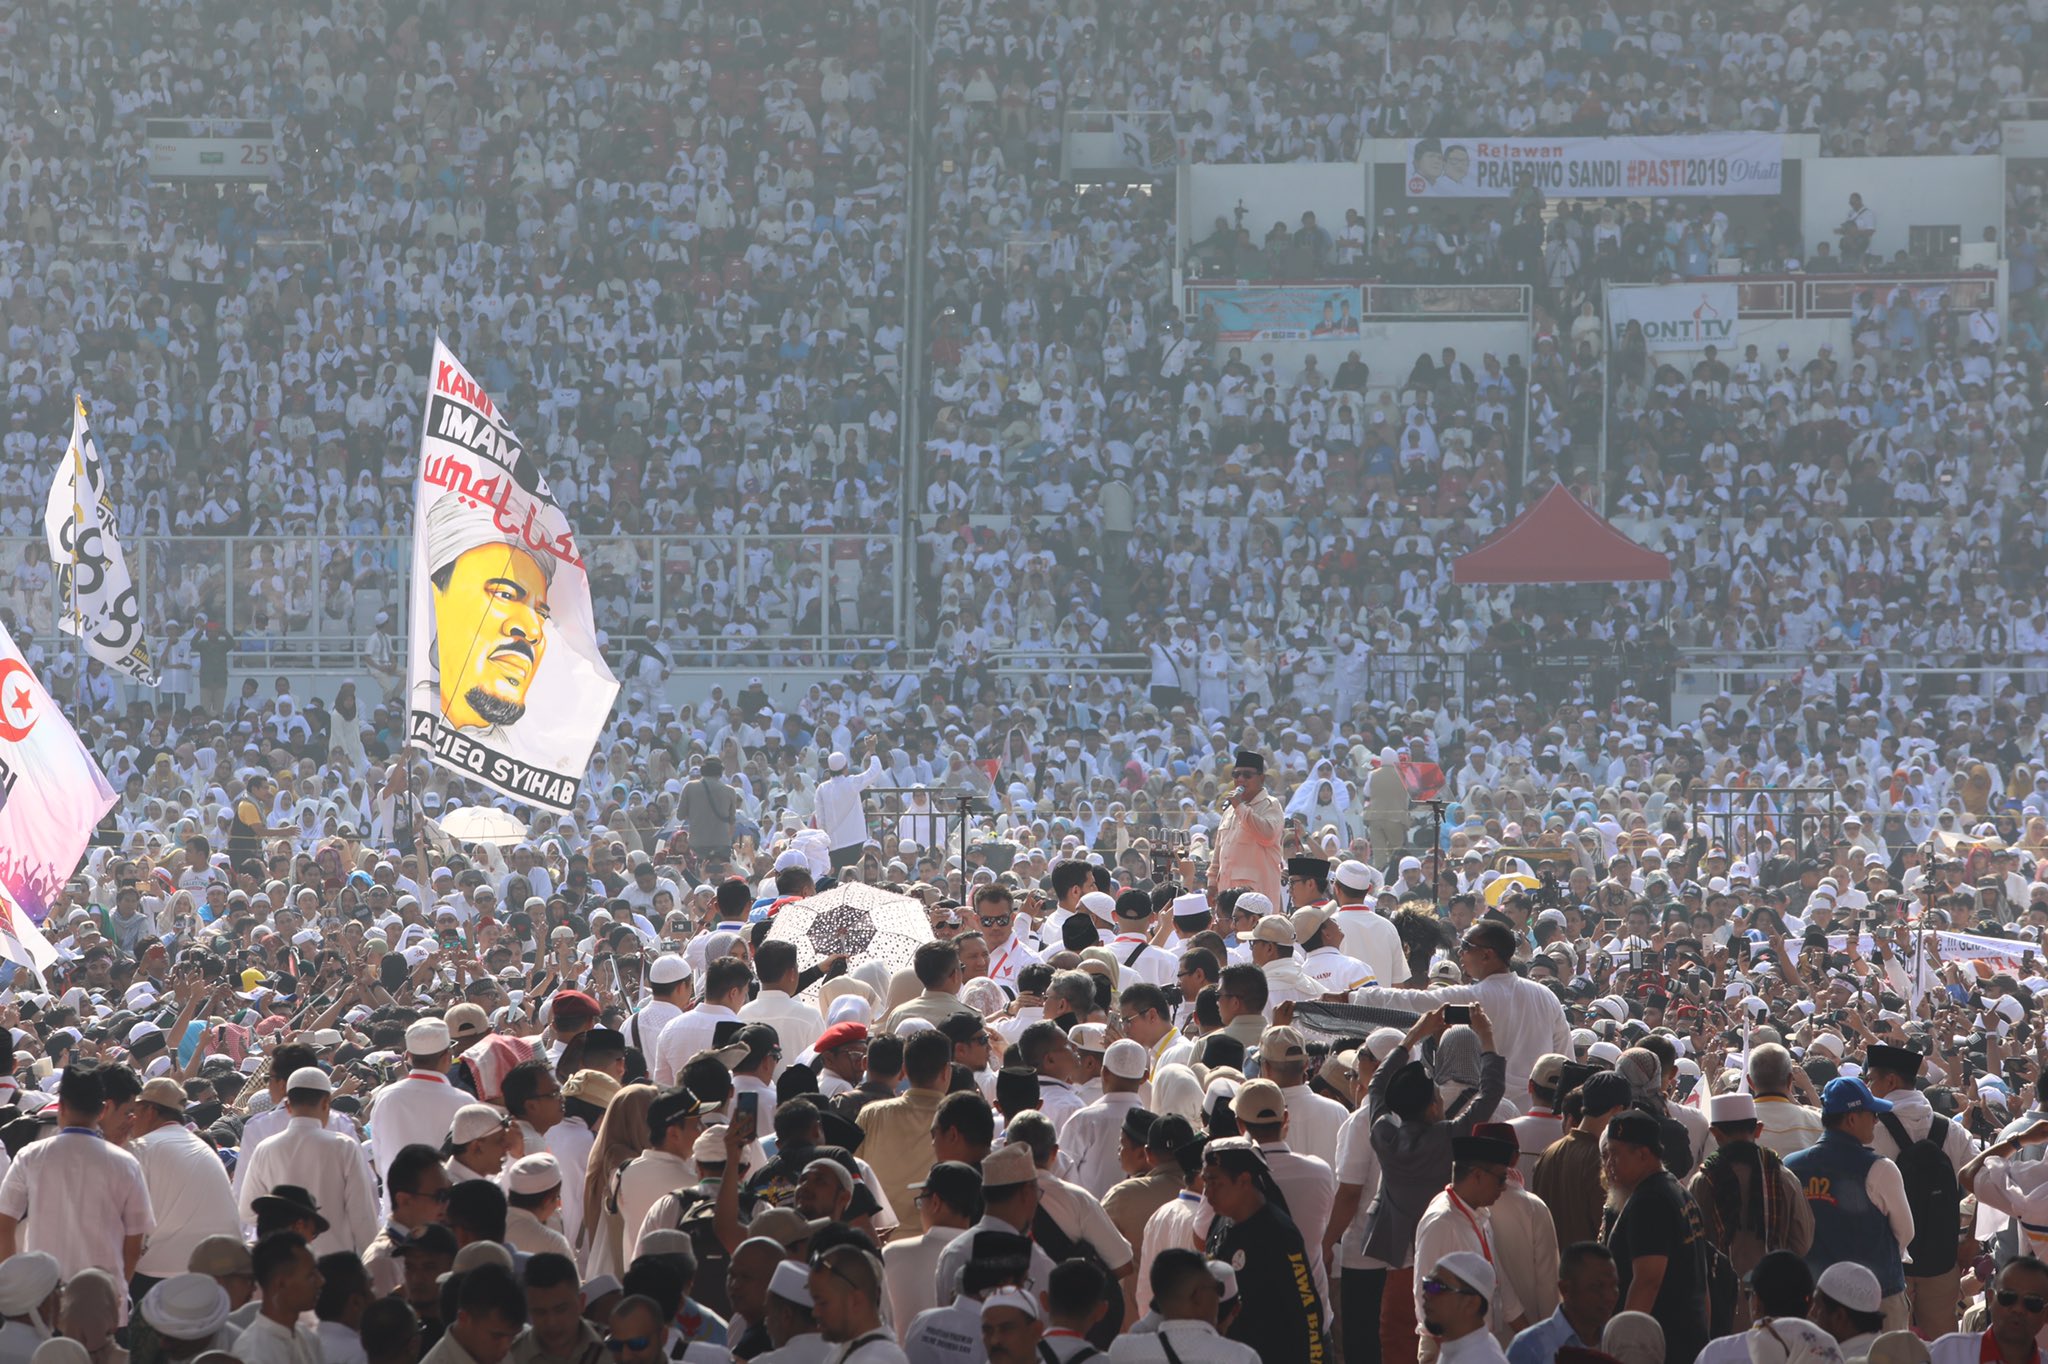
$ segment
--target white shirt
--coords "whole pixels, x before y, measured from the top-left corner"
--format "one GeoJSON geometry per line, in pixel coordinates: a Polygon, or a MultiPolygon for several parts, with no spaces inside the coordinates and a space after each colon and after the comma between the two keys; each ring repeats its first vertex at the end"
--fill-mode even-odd
{"type": "Polygon", "coordinates": [[[755,1356],[752,1364],[824,1364],[836,1348],[819,1333],[814,1331],[794,1338],[780,1348],[755,1356]]]}
{"type": "Polygon", "coordinates": [[[1001,948],[992,949],[987,976],[991,979],[1014,990],[1018,972],[1041,959],[1037,953],[1016,938],[1014,934],[1001,948]]]}
{"type": "Polygon", "coordinates": [[[667,1025],[684,1012],[680,1007],[665,1000],[649,998],[627,1023],[625,1031],[629,1044],[639,1049],[643,1057],[651,1067],[653,1063],[655,1048],[667,1025]]]}
{"type": "Polygon", "coordinates": [[[1151,1311],[1152,1299],[1150,1283],[1152,1267],[1159,1253],[1168,1248],[1202,1249],[1213,1217],[1213,1211],[1201,1195],[1183,1190],[1176,1198],[1155,1209],[1146,1222],[1141,1238],[1140,1264],[1135,1278],[1137,1311],[1141,1316],[1151,1311]]]}
{"type": "Polygon", "coordinates": [[[1318,1158],[1326,1165],[1334,1168],[1340,1131],[1352,1113],[1341,1104],[1316,1093],[1305,1084],[1282,1088],[1282,1095],[1288,1114],[1287,1143],[1292,1150],[1318,1158]]]}
{"type": "Polygon", "coordinates": [[[367,1358],[358,1332],[337,1321],[322,1321],[315,1324],[314,1333],[324,1364],[367,1364],[367,1358]]]}
{"type": "Polygon", "coordinates": [[[1260,1356],[1252,1347],[1221,1335],[1212,1323],[1193,1320],[1162,1321],[1158,1332],[1120,1335],[1113,1340],[1107,1357],[1118,1364],[1166,1364],[1167,1357],[1160,1337],[1165,1336],[1182,1364],[1258,1364],[1260,1356]]]}
{"type": "Polygon", "coordinates": [[[34,1354],[44,1341],[50,1338],[46,1332],[41,1332],[26,1322],[0,1322],[0,1364],[29,1364],[34,1354]]]}
{"type": "Polygon", "coordinates": [[[1145,935],[1138,933],[1118,934],[1106,947],[1115,957],[1122,971],[1143,981],[1162,987],[1175,983],[1179,967],[1178,957],[1151,943],[1145,935]]]}
{"type": "Polygon", "coordinates": [[[739,1008],[738,1018],[750,1023],[764,1023],[774,1028],[783,1054],[775,1069],[777,1076],[800,1055],[810,1050],[824,1030],[823,1018],[816,1008],[780,990],[763,988],[756,998],[739,1008]]]}
{"type": "Polygon", "coordinates": [[[1070,1239],[1092,1245],[1112,1271],[1120,1270],[1133,1261],[1133,1249],[1097,1199],[1078,1186],[1043,1169],[1037,1175],[1042,1209],[1070,1239]]]}
{"type": "MultiPolygon", "coordinates": [[[[1924,1093],[1916,1089],[1900,1088],[1886,1096],[1893,1105],[1893,1113],[1909,1138],[1916,1142],[1925,1140],[1929,1134],[1935,1114],[1924,1093]]],[[[1976,1144],[1961,1123],[1950,1120],[1942,1150],[1954,1167],[1958,1170],[1976,1155],[1976,1144]]],[[[1895,1159],[1899,1153],[1897,1145],[1881,1117],[1870,1145],[1879,1155],[1895,1159]]]]}
{"type": "Polygon", "coordinates": [[[1823,1130],[1818,1112],[1787,1097],[1760,1095],[1755,1098],[1757,1115],[1763,1129],[1759,1144],[1782,1157],[1802,1151],[1818,1140],[1823,1130]]]}
{"type": "Polygon", "coordinates": [[[881,1249],[891,1319],[900,1333],[906,1331],[918,1314],[937,1305],[936,1275],[938,1260],[946,1246],[964,1233],[961,1228],[941,1227],[920,1235],[901,1240],[892,1240],[881,1249]]]}
{"type": "Polygon", "coordinates": [[[1987,1332],[1956,1332],[1945,1335],[1928,1344],[1929,1364],[1977,1364],[1982,1357],[1987,1332]]]}
{"type": "Polygon", "coordinates": [[[127,1281],[122,1252],[125,1237],[151,1233],[156,1221],[141,1165],[133,1155],[107,1142],[95,1129],[63,1129],[22,1149],[0,1182],[0,1213],[22,1221],[19,1249],[45,1252],[55,1257],[66,1280],[90,1268],[104,1269],[120,1283],[127,1281]]]}
{"type": "MultiPolygon", "coordinates": [[[[1417,1227],[1412,1290],[1418,1336],[1428,1337],[1422,1325],[1424,1294],[1422,1285],[1445,1255],[1461,1250],[1480,1254],[1491,1263],[1496,1261],[1490,1208],[1472,1208],[1447,1187],[1432,1199],[1417,1227]]],[[[1507,1276],[1497,1273],[1495,1290],[1489,1311],[1488,1324],[1495,1333],[1507,1332],[1509,1323],[1523,1315],[1522,1307],[1507,1276]]]]}
{"type": "Polygon", "coordinates": [[[416,1070],[374,1092],[368,1127],[369,1144],[380,1186],[387,1184],[388,1170],[398,1151],[410,1144],[425,1144],[438,1151],[448,1136],[456,1112],[472,1100],[471,1096],[452,1085],[443,1074],[416,1070]]]}
{"type": "Polygon", "coordinates": [[[1506,1068],[1505,1092],[1509,1097],[1526,1093],[1532,1067],[1543,1054],[1575,1055],[1561,1002],[1541,985],[1504,970],[1475,983],[1443,986],[1425,990],[1396,990],[1384,984],[1355,992],[1351,1003],[1415,1011],[1440,1005],[1478,1003],[1484,1009],[1506,1068]]]}
{"type": "Polygon", "coordinates": [[[1497,1275],[1510,1279],[1527,1318],[1533,1324],[1551,1316],[1558,1304],[1556,1285],[1560,1258],[1553,1218],[1543,1201],[1527,1191],[1512,1176],[1498,1201],[1491,1207],[1497,1275]]]}
{"type": "Polygon", "coordinates": [[[725,1006],[699,1001],[694,1008],[681,1013],[664,1027],[650,1062],[656,1084],[665,1088],[677,1084],[681,1072],[693,1056],[712,1047],[717,1023],[739,1020],[739,1015],[725,1006]]]}
{"type": "Polygon", "coordinates": [[[1073,1087],[1065,1082],[1042,1076],[1040,1080],[1040,1111],[1053,1122],[1057,1133],[1063,1133],[1066,1122],[1086,1105],[1087,1100],[1073,1087]]]}
{"type": "Polygon", "coordinates": [[[1308,951],[1299,962],[1302,971],[1320,986],[1323,994],[1348,995],[1350,991],[1377,983],[1377,976],[1367,964],[1336,947],[1324,946],[1308,951]]]}
{"type": "Polygon", "coordinates": [[[1332,1171],[1340,1185],[1356,1185],[1362,1190],[1353,1218],[1340,1234],[1340,1267],[1344,1269],[1387,1269],[1385,1262],[1364,1254],[1362,1250],[1370,1207],[1379,1190],[1380,1168],[1370,1140],[1371,1116],[1368,1106],[1362,1105],[1348,1115],[1339,1132],[1337,1159],[1332,1171]]]}
{"type": "Polygon", "coordinates": [[[1563,1120],[1559,1114],[1545,1110],[1533,1109],[1510,1120],[1509,1125],[1515,1129],[1520,1153],[1516,1167],[1526,1175],[1533,1167],[1536,1159],[1552,1144],[1564,1135],[1563,1120]]]}
{"type": "Polygon", "coordinates": [[[830,1357],[831,1364],[908,1364],[907,1357],[901,1347],[887,1335],[886,1327],[877,1332],[837,1346],[830,1357]]]}
{"type": "Polygon", "coordinates": [[[814,822],[827,836],[831,849],[863,846],[869,835],[861,793],[881,778],[884,770],[878,757],[870,755],[866,768],[857,773],[841,773],[818,783],[814,810],[814,822]]]}
{"type": "Polygon", "coordinates": [[[311,1330],[303,1326],[285,1327],[259,1314],[242,1333],[229,1352],[244,1364],[323,1364],[323,1356],[318,1342],[311,1330]]]}
{"type": "MultiPolygon", "coordinates": [[[[941,1248],[934,1273],[934,1301],[944,1300],[957,1295],[960,1273],[971,1258],[974,1235],[986,1231],[996,1231],[1016,1235],[1026,1234],[1025,1230],[1012,1226],[992,1214],[986,1214],[975,1225],[958,1235],[941,1248]]],[[[1047,1253],[1034,1242],[1031,1253],[1031,1271],[1027,1291],[1039,1293],[1045,1290],[1054,1265],[1047,1253]]]]}
{"type": "MultiPolygon", "coordinates": [[[[253,1115],[245,1122],[242,1130],[240,1149],[245,1152],[253,1151],[265,1139],[284,1129],[290,1116],[288,1106],[280,1100],[275,1106],[253,1115]]],[[[359,1140],[358,1128],[347,1114],[330,1111],[327,1125],[330,1129],[347,1137],[353,1144],[359,1140]]],[[[233,1192],[239,1198],[247,1166],[239,1161],[232,1176],[233,1192]]],[[[367,1147],[358,1146],[366,1172],[374,1174],[370,1162],[370,1152],[367,1147]]]]}
{"type": "Polygon", "coordinates": [[[698,1178],[694,1163],[663,1150],[650,1149],[628,1163],[620,1173],[617,1198],[621,1223],[624,1230],[622,1263],[630,1265],[635,1255],[643,1223],[650,1208],[662,1195],[697,1184],[698,1178]]]}
{"type": "Polygon", "coordinates": [[[1993,1155],[1985,1160],[1975,1179],[1975,1194],[1980,1206],[2007,1214],[2021,1222],[2020,1234],[2034,1255],[2040,1255],[2048,1246],[2048,1160],[2018,1160],[1993,1155]]]}
{"type": "Polygon", "coordinates": [[[1505,1364],[1506,1357],[1503,1349],[1493,1332],[1486,1329],[1478,1329],[1455,1341],[1440,1343],[1437,1356],[1438,1364],[1505,1364]]]}
{"type": "Polygon", "coordinates": [[[1343,934],[1342,949],[1346,955],[1364,963],[1372,970],[1378,984],[1390,986],[1404,984],[1409,978],[1408,964],[1400,942],[1399,933],[1391,921],[1367,905],[1346,905],[1338,908],[1330,921],[1338,925],[1343,934]]]}
{"type": "Polygon", "coordinates": [[[945,1306],[936,1306],[920,1313],[904,1331],[902,1345],[909,1364],[950,1364],[954,1361],[971,1362],[984,1357],[980,1329],[980,1299],[961,1295],[945,1306]]]}
{"type": "Polygon", "coordinates": [[[1286,1201],[1288,1212],[1307,1248],[1324,1311],[1326,1325],[1335,1308],[1320,1247],[1332,1213],[1337,1183],[1330,1165],[1324,1159],[1295,1152],[1284,1142],[1259,1142],[1274,1181],[1286,1201]]]}
{"type": "Polygon", "coordinates": [[[1137,1093],[1110,1093],[1072,1114],[1061,1131],[1060,1144],[1069,1177],[1099,1200],[1123,1175],[1119,1162],[1122,1125],[1129,1113],[1140,1105],[1137,1093]]]}
{"type": "Polygon", "coordinates": [[[186,1272],[192,1250],[207,1236],[218,1234],[240,1236],[229,1179],[218,1153],[181,1124],[158,1128],[130,1144],[129,1151],[140,1163],[156,1221],[137,1265],[137,1274],[159,1279],[186,1272]]]}
{"type": "Polygon", "coordinates": [[[558,1233],[539,1220],[531,1211],[523,1208],[508,1208],[505,1244],[512,1249],[529,1254],[556,1253],[574,1261],[572,1246],[558,1233]]]}
{"type": "Polygon", "coordinates": [[[0,1364],[29,1364],[36,1351],[50,1336],[25,1322],[0,1322],[0,1364]]]}
{"type": "Polygon", "coordinates": [[[254,1227],[257,1220],[252,1204],[280,1184],[299,1185],[309,1192],[330,1228],[310,1243],[315,1257],[345,1251],[360,1255],[379,1232],[378,1201],[354,1141],[328,1129],[312,1117],[295,1117],[278,1133],[266,1139],[245,1157],[248,1169],[237,1206],[243,1225],[254,1227]]]}
{"type": "Polygon", "coordinates": [[[549,1129],[544,1138],[547,1150],[556,1156],[563,1174],[561,1215],[563,1234],[573,1246],[578,1243],[584,1212],[584,1189],[589,1155],[594,1145],[594,1134],[581,1119],[565,1116],[562,1122],[549,1129]]]}

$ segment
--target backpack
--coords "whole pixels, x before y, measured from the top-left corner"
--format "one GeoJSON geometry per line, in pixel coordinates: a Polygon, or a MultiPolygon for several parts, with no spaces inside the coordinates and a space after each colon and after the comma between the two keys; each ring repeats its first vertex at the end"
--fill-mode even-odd
{"type": "Polygon", "coordinates": [[[1089,1343],[1099,1351],[1116,1337],[1123,1328],[1124,1306],[1121,1283],[1097,1247],[1084,1239],[1070,1238],[1042,1204],[1033,1217],[1032,1239],[1057,1264],[1076,1257],[1091,1262],[1101,1271],[1104,1281],[1103,1300],[1107,1308],[1105,1315],[1088,1334],[1089,1343]]]}
{"type": "Polygon", "coordinates": [[[667,1195],[676,1210],[675,1229],[690,1237],[698,1267],[689,1296],[702,1306],[722,1316],[729,1316],[732,1311],[726,1283],[730,1257],[717,1233],[715,1225],[715,1199],[700,1189],[683,1189],[667,1195]]]}
{"type": "Polygon", "coordinates": [[[1891,1136],[1898,1152],[1894,1159],[1900,1171],[1915,1225],[1915,1237],[1907,1251],[1916,1277],[1942,1274],[1956,1268],[1962,1194],[1955,1168],[1944,1150],[1949,1120],[1937,1115],[1932,1120],[1926,1140],[1912,1141],[1895,1113],[1880,1114],[1879,1121],[1891,1136]]]}
{"type": "Polygon", "coordinates": [[[1637,1110],[1647,1113],[1655,1119],[1659,1128],[1662,1164],[1675,1179],[1684,1181],[1695,1167],[1690,1129],[1667,1112],[1654,1112],[1645,1104],[1636,1104],[1637,1110]]]}

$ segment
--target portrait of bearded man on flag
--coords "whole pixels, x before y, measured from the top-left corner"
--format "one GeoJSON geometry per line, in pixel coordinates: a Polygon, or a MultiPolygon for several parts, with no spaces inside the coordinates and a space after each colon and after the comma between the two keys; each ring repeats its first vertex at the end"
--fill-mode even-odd
{"type": "Polygon", "coordinates": [[[459,498],[443,498],[426,515],[426,551],[435,609],[435,659],[439,673],[435,696],[425,699],[455,728],[491,734],[517,723],[526,713],[528,693],[545,657],[550,606],[548,595],[558,563],[552,555],[534,552],[496,527],[491,507],[466,507],[459,498]]]}

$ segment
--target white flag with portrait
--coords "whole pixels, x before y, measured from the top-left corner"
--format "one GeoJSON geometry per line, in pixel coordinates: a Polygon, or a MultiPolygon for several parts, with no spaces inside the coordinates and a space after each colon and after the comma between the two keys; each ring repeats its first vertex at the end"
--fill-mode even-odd
{"type": "Polygon", "coordinates": [[[416,488],[409,658],[409,740],[441,766],[533,806],[570,810],[619,686],[598,648],[586,568],[573,531],[540,469],[479,383],[437,338],[430,375],[416,488]]]}
{"type": "Polygon", "coordinates": [[[82,399],[75,397],[72,435],[46,501],[45,526],[50,556],[57,569],[63,596],[60,629],[84,640],[88,655],[150,687],[159,681],[143,632],[140,596],[118,541],[105,466],[93,441],[82,399]]]}

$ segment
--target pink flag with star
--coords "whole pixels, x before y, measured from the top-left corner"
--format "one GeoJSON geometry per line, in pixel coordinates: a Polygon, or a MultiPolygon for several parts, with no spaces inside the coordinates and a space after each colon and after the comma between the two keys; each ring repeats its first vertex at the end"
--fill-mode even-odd
{"type": "Polygon", "coordinates": [[[20,933],[4,931],[25,916],[31,928],[41,921],[84,855],[94,829],[118,798],[96,762],[35,675],[12,637],[0,626],[0,883],[11,897],[12,906],[0,901],[0,912],[15,923],[0,922],[0,955],[23,960],[6,950],[10,936],[21,942],[20,933]]]}

